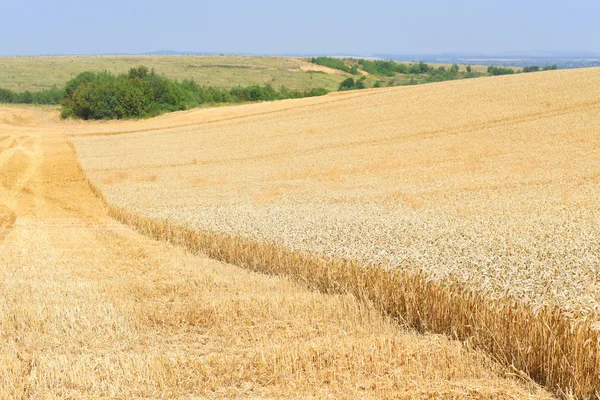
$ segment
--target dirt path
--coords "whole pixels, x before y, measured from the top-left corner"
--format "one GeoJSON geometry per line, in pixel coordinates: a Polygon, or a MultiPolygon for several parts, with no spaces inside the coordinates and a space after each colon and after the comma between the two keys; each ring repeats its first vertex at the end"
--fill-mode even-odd
{"type": "Polygon", "coordinates": [[[504,372],[480,354],[439,336],[422,336],[402,329],[350,296],[330,296],[309,292],[283,279],[266,277],[189,253],[164,243],[153,241],[110,219],[100,201],[92,194],[79,169],[74,151],[56,126],[27,126],[0,123],[0,312],[0,399],[49,398],[328,398],[548,398],[540,389],[503,376],[504,372]]]}

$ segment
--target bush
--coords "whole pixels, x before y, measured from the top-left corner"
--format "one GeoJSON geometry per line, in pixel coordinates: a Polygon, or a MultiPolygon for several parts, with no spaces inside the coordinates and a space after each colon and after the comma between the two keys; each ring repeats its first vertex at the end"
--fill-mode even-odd
{"type": "Polygon", "coordinates": [[[358,89],[365,89],[366,87],[365,82],[366,78],[364,76],[360,78],[356,81],[355,88],[358,89]]]}
{"type": "Polygon", "coordinates": [[[375,74],[385,76],[394,76],[397,71],[397,63],[393,61],[385,61],[377,60],[373,61],[361,59],[357,61],[361,66],[363,70],[371,74],[375,74]]]}
{"type": "Polygon", "coordinates": [[[514,74],[515,72],[512,68],[504,67],[499,67],[489,66],[488,69],[488,73],[494,76],[501,75],[505,75],[514,74]]]}
{"type": "Polygon", "coordinates": [[[403,74],[407,74],[409,73],[409,69],[408,65],[401,63],[397,63],[396,68],[396,72],[403,74]]]}
{"type": "Polygon", "coordinates": [[[414,74],[419,74],[421,73],[421,69],[419,65],[414,63],[409,66],[409,73],[414,74]]]}
{"type": "Polygon", "coordinates": [[[421,74],[422,73],[426,73],[433,69],[433,68],[429,66],[429,65],[421,61],[418,65],[421,74]]]}
{"type": "Polygon", "coordinates": [[[365,89],[366,87],[365,80],[366,82],[366,77],[364,76],[355,81],[352,77],[346,79],[340,83],[339,88],[340,92],[341,91],[360,89],[365,89]]]}
{"type": "Polygon", "coordinates": [[[348,73],[351,73],[351,68],[347,66],[344,60],[335,58],[325,57],[319,57],[311,59],[312,63],[324,66],[335,69],[341,70],[348,73]]]}
{"type": "Polygon", "coordinates": [[[0,89],[0,102],[5,103],[13,103],[14,94],[12,91],[5,89],[0,89]]]}
{"type": "Polygon", "coordinates": [[[26,91],[18,94],[7,89],[0,89],[0,103],[29,104],[37,104],[56,105],[60,103],[64,95],[64,91],[56,88],[45,90],[38,92],[34,92],[26,91]]]}
{"type": "Polygon", "coordinates": [[[340,91],[351,90],[356,89],[356,83],[352,77],[346,79],[340,83],[339,88],[340,91]]]}

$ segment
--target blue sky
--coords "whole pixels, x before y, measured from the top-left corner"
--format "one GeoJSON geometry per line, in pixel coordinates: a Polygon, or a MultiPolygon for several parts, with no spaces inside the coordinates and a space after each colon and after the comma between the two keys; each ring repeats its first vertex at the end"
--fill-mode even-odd
{"type": "Polygon", "coordinates": [[[106,0],[90,2],[79,0],[4,1],[0,8],[2,19],[0,26],[0,55],[81,54],[139,53],[157,50],[204,52],[271,54],[293,53],[300,54],[357,54],[392,53],[396,54],[467,53],[503,54],[517,52],[575,52],[600,53],[600,0],[594,0],[456,0],[398,1],[376,0],[366,1],[344,0],[246,1],[228,0],[194,1],[174,0],[168,1],[106,0]]]}

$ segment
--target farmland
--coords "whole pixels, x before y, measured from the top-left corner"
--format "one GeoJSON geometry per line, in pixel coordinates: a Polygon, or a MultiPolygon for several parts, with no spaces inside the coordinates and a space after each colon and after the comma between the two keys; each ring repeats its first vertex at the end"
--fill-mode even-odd
{"type": "MultiPolygon", "coordinates": [[[[117,131],[136,128],[136,123],[102,123],[88,124],[59,121],[57,112],[12,107],[0,109],[0,310],[0,399],[57,398],[319,398],[412,399],[417,398],[548,399],[552,396],[513,371],[499,365],[481,352],[440,335],[420,334],[381,314],[374,305],[347,293],[321,294],[287,278],[259,274],[189,252],[182,248],[148,238],[109,217],[107,208],[91,189],[63,132],[117,131]]],[[[111,181],[101,178],[108,187],[127,181],[136,184],[164,184],[163,178],[119,172],[116,168],[111,181]]],[[[154,119],[157,127],[187,118],[185,113],[154,119]]],[[[210,110],[215,119],[219,110],[210,110]]]]}
{"type": "Polygon", "coordinates": [[[583,71],[436,85],[410,90],[393,89],[329,96],[324,99],[184,113],[171,128],[156,121],[156,130],[145,132],[143,122],[133,134],[107,135],[103,128],[87,137],[73,139],[84,169],[112,203],[153,218],[170,218],[197,228],[280,243],[293,249],[350,258],[371,265],[385,265],[423,270],[438,280],[451,278],[476,286],[478,291],[494,298],[510,296],[533,306],[556,305],[569,314],[595,317],[600,286],[593,279],[598,263],[598,162],[598,95],[598,70],[583,71]],[[152,196],[138,196],[151,190],[152,196]]]}
{"type": "MultiPolygon", "coordinates": [[[[431,301],[428,319],[418,309],[414,315],[415,325],[437,326],[440,332],[455,332],[527,371],[546,384],[587,397],[597,388],[600,353],[597,347],[600,291],[599,267],[600,247],[599,193],[600,111],[600,70],[590,69],[487,78],[421,86],[334,94],[319,98],[179,113],[151,121],[68,129],[83,168],[108,201],[124,212],[152,221],[163,221],[195,231],[214,232],[331,260],[344,260],[424,277],[426,287],[437,284],[448,293],[459,293],[467,300],[457,305],[449,296],[447,307],[431,301]],[[486,311],[474,318],[472,304],[486,311]]],[[[160,229],[145,231],[161,236],[160,229]]],[[[135,224],[136,218],[121,217],[135,224]]]]}
{"type": "MultiPolygon", "coordinates": [[[[599,190],[600,163],[600,69],[545,72],[394,88],[335,93],[323,97],[171,113],[151,120],[90,123],[58,120],[57,113],[8,107],[0,114],[3,188],[2,229],[6,274],[24,286],[7,279],[3,312],[12,340],[6,350],[18,383],[28,374],[26,365],[41,365],[50,376],[69,361],[65,341],[41,321],[53,321],[75,339],[98,333],[90,326],[105,326],[102,337],[86,347],[91,363],[137,337],[176,337],[180,341],[155,350],[160,354],[173,354],[165,366],[173,375],[159,388],[168,396],[197,370],[212,364],[193,364],[180,354],[207,354],[188,329],[213,328],[203,332],[207,346],[228,343],[222,372],[234,365],[245,371],[266,371],[255,387],[261,397],[293,392],[308,396],[357,397],[353,383],[383,376],[364,397],[453,397],[547,397],[537,386],[516,384],[498,364],[492,363],[480,352],[567,397],[597,398],[600,366],[600,243],[599,190]],[[462,340],[461,356],[439,364],[439,357],[457,342],[404,330],[424,363],[435,358],[436,367],[464,365],[460,371],[429,370],[436,384],[417,381],[414,391],[393,377],[421,374],[375,363],[365,376],[360,343],[380,343],[363,332],[386,332],[395,337],[401,330],[391,321],[462,340]],[[17,294],[39,286],[43,293],[57,292],[70,309],[84,306],[68,303],[83,298],[98,322],[83,326],[40,305],[32,311],[18,309],[17,294]],[[322,332],[324,348],[340,350],[325,361],[298,350],[292,336],[304,344],[315,326],[314,315],[336,315],[322,332]],[[290,360],[306,354],[295,380],[287,382],[273,355],[283,350],[290,349],[290,360]],[[17,355],[34,346],[42,355],[48,348],[55,345],[63,362],[23,361],[17,355]],[[341,298],[343,313],[315,306],[300,306],[290,289],[325,303],[341,298]],[[223,304],[240,304],[227,316],[214,319],[196,313],[217,294],[223,298],[212,312],[231,312],[223,304]],[[235,278],[238,285],[224,293],[210,282],[235,278]],[[447,340],[427,356],[422,339],[447,340]],[[106,315],[90,306],[102,304],[101,299],[112,299],[106,315]],[[73,276],[75,285],[43,286],[41,282],[64,281],[73,276]],[[316,361],[331,368],[325,375],[312,373],[316,361]],[[468,390],[458,382],[481,382],[485,389],[468,390]],[[254,340],[266,325],[274,328],[268,339],[254,340]],[[343,355],[357,355],[357,364],[338,364],[343,355]],[[13,315],[27,315],[25,325],[12,325],[13,315]],[[75,230],[72,239],[46,230],[75,230]],[[280,303],[283,310],[309,310],[301,318],[291,311],[275,312],[280,303]],[[243,364],[251,353],[264,364],[243,364]],[[162,241],[154,242],[115,220],[162,241]],[[82,267],[91,248],[92,269],[82,267]],[[106,232],[100,247],[86,236],[101,237],[106,232]],[[24,331],[32,332],[24,348],[21,342],[24,331]],[[42,241],[26,240],[26,235],[48,238],[42,241]],[[193,280],[211,270],[212,278],[193,280]],[[340,325],[346,341],[335,335],[340,325]],[[33,270],[11,266],[37,265],[33,270]]],[[[239,374],[211,386],[203,380],[189,385],[186,393],[238,395],[256,375],[239,374]]],[[[151,368],[136,376],[138,392],[130,392],[126,367],[114,385],[101,390],[143,396],[157,370],[151,368]]],[[[369,360],[396,362],[408,349],[382,346],[389,351],[369,360]]],[[[120,354],[137,372],[144,344],[120,354]]],[[[87,393],[102,381],[92,381],[75,393],[87,393]]],[[[41,384],[36,390],[45,394],[50,384],[41,384]]],[[[101,369],[115,368],[109,359],[101,369]]]]}

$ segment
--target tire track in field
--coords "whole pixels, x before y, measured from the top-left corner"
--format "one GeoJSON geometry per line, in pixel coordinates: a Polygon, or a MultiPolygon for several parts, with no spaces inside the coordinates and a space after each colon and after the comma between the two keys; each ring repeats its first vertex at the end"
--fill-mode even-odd
{"type": "MultiPolygon", "coordinates": [[[[294,157],[300,155],[313,155],[325,151],[364,146],[399,143],[412,140],[450,135],[466,134],[489,129],[503,128],[550,118],[586,112],[600,109],[600,100],[581,103],[572,106],[565,106],[545,111],[489,120],[478,123],[461,125],[444,129],[439,129],[385,137],[374,139],[347,141],[340,143],[334,143],[303,149],[296,149],[285,152],[278,152],[244,157],[198,161],[190,161],[161,164],[142,164],[128,167],[132,170],[154,168],[176,167],[194,165],[212,165],[227,164],[233,162],[260,161],[283,157],[294,157]]],[[[172,127],[141,130],[127,133],[133,133],[153,131],[165,131],[179,127],[172,127]]],[[[80,135],[83,136],[112,136],[110,135],[80,135]]],[[[122,133],[113,133],[117,136],[122,133]]]]}

